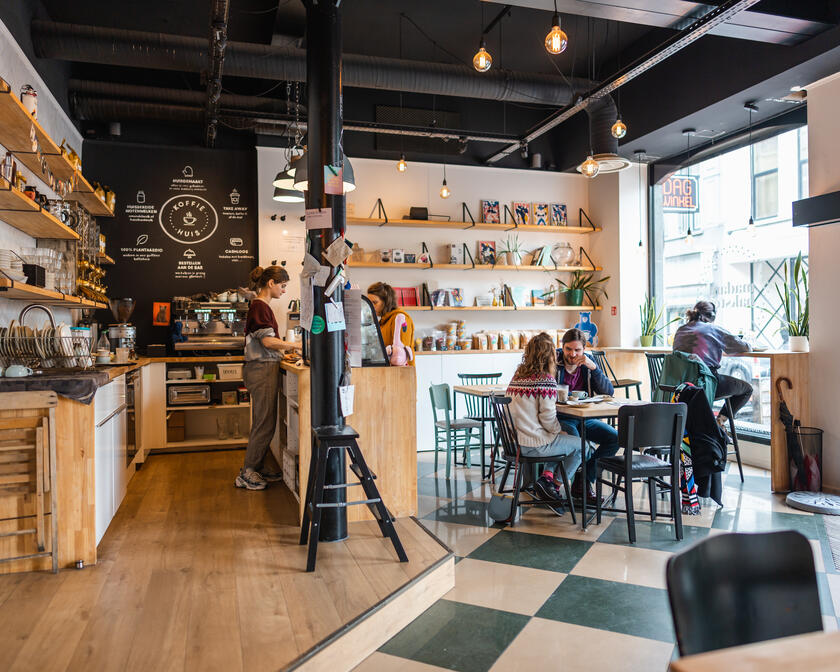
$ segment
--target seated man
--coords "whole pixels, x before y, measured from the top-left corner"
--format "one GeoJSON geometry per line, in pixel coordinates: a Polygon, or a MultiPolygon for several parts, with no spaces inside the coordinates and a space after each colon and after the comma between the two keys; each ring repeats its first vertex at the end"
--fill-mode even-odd
{"type": "MultiPolygon", "coordinates": [[[[569,329],[563,336],[561,349],[557,349],[557,377],[558,385],[568,385],[570,391],[584,391],[588,396],[599,395],[613,395],[614,389],[610,381],[593,360],[585,354],[586,336],[578,329],[569,329]]],[[[598,448],[588,457],[585,468],[588,488],[587,498],[594,502],[595,496],[593,485],[596,478],[596,462],[598,458],[613,456],[618,452],[618,434],[616,429],[603,421],[595,419],[585,420],[587,440],[598,444],[598,448]]],[[[564,432],[580,436],[580,419],[559,418],[564,432]]],[[[582,478],[577,475],[571,488],[573,497],[582,498],[582,478]]]]}

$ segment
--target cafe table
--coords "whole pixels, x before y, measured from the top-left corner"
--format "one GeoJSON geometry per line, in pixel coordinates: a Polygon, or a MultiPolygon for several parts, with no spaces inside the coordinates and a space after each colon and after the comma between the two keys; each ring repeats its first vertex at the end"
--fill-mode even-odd
{"type": "Polygon", "coordinates": [[[669,668],[671,672],[717,672],[723,670],[737,670],[741,672],[786,672],[790,670],[801,670],[809,672],[834,672],[840,668],[840,631],[825,632],[821,631],[813,633],[775,639],[683,657],[672,662],[669,668]]]}
{"type": "MultiPolygon", "coordinates": [[[[470,396],[477,397],[484,400],[485,408],[488,408],[486,400],[491,396],[495,394],[503,394],[506,390],[506,385],[457,385],[453,386],[453,417],[457,417],[457,395],[462,394],[466,396],[470,396]]],[[[491,466],[485,470],[485,453],[486,449],[484,420],[482,420],[481,437],[481,469],[482,479],[485,480],[490,477],[490,470],[494,468],[495,449],[491,455],[491,466]]],[[[504,466],[503,463],[497,463],[499,467],[504,466]]],[[[498,436],[494,444],[494,449],[498,440],[498,436]]],[[[492,412],[487,416],[492,418],[492,412]]]]}

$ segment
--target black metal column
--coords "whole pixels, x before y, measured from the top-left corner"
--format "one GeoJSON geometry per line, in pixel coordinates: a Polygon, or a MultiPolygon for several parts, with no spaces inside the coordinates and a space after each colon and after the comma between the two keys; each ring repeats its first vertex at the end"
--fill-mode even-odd
{"type": "MultiPolygon", "coordinates": [[[[342,165],[341,134],[343,121],[341,82],[342,55],[340,10],[337,5],[340,0],[306,0],[307,18],[307,64],[308,132],[307,151],[308,189],[306,193],[306,208],[332,208],[332,228],[309,231],[310,254],[325,264],[321,254],[345,229],[345,196],[324,193],[324,165],[342,165]]],[[[315,333],[314,327],[310,337],[310,373],[311,425],[313,429],[324,426],[343,426],[344,422],[339,408],[338,389],[344,365],[344,331],[315,333]]],[[[347,537],[346,507],[324,509],[319,540],[324,541],[337,541],[347,537]]],[[[326,485],[345,483],[345,450],[332,450],[327,464],[326,485]]],[[[314,287],[314,315],[325,319],[325,299],[322,287],[314,287]]],[[[326,490],[325,501],[346,502],[346,489],[326,490]]],[[[332,298],[337,302],[342,300],[342,289],[337,289],[332,298]]]]}

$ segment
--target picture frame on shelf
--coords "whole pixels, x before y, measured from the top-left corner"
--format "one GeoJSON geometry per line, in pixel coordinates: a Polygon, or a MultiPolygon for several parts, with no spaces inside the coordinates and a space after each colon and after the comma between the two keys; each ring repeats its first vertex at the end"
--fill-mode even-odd
{"type": "Polygon", "coordinates": [[[431,255],[427,252],[422,252],[417,255],[417,262],[427,264],[431,263],[431,255]]]}
{"type": "Polygon", "coordinates": [[[549,222],[551,226],[568,226],[567,207],[565,203],[552,203],[550,206],[550,218],[549,222]]]}
{"type": "Polygon", "coordinates": [[[391,249],[391,257],[392,263],[404,263],[404,250],[400,249],[391,249]]]}
{"type": "Polygon", "coordinates": [[[416,263],[416,254],[407,252],[404,255],[404,263],[408,264],[412,264],[416,263]]]}
{"type": "Polygon", "coordinates": [[[493,297],[490,293],[485,295],[479,295],[475,297],[475,305],[478,307],[488,307],[493,305],[493,297]]]}
{"type": "Polygon", "coordinates": [[[533,212],[533,224],[539,226],[549,226],[549,203],[536,202],[532,204],[533,212]]]}
{"type": "Polygon", "coordinates": [[[418,306],[418,299],[417,288],[413,287],[393,287],[394,293],[395,291],[398,306],[418,306]]]}
{"type": "Polygon", "coordinates": [[[483,264],[496,265],[496,241],[477,241],[478,251],[478,255],[479,263],[483,264]]]}
{"type": "Polygon", "coordinates": [[[500,223],[500,204],[498,200],[482,200],[481,204],[482,206],[482,222],[496,224],[500,223]]]}
{"type": "Polygon", "coordinates": [[[531,204],[528,202],[523,202],[515,201],[511,203],[515,222],[519,226],[528,226],[531,222],[531,204]]]}

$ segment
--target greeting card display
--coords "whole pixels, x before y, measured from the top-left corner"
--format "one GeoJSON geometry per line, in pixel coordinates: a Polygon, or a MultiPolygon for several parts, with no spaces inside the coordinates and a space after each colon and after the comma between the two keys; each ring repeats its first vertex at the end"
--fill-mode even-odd
{"type": "Polygon", "coordinates": [[[529,202],[513,202],[512,207],[515,223],[520,226],[525,226],[530,224],[530,211],[531,207],[529,202]]]}
{"type": "Polygon", "coordinates": [[[540,226],[549,226],[549,205],[546,203],[533,203],[533,215],[534,219],[533,224],[540,226]]]}
{"type": "Polygon", "coordinates": [[[498,200],[482,200],[482,221],[485,223],[500,223],[500,205],[498,200]]]}
{"type": "Polygon", "coordinates": [[[550,226],[567,226],[567,208],[566,204],[552,203],[550,207],[550,226]]]}
{"type": "Polygon", "coordinates": [[[495,241],[477,241],[478,251],[478,257],[479,263],[494,265],[496,264],[496,245],[495,241]]]}

